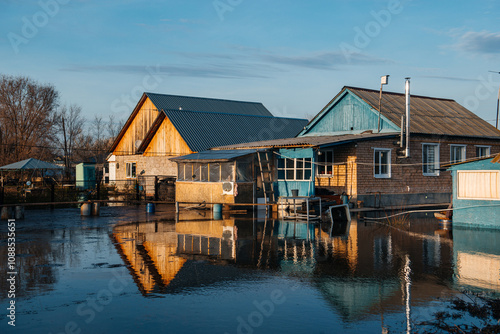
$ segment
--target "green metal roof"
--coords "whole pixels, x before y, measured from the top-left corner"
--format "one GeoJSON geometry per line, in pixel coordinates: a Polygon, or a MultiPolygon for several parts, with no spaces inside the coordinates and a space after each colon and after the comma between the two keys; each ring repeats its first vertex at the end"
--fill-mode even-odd
{"type": "Polygon", "coordinates": [[[156,107],[159,110],[185,110],[203,112],[212,112],[247,115],[260,116],[274,116],[264,107],[263,103],[238,101],[219,99],[196,97],[192,97],[150,93],[145,93],[156,107]]]}
{"type": "MultiPolygon", "coordinates": [[[[283,118],[263,116],[256,116],[227,113],[205,112],[182,110],[163,110],[165,114],[169,119],[192,151],[199,152],[215,147],[262,140],[269,140],[293,137],[299,133],[307,123],[306,119],[283,118]]],[[[153,136],[148,133],[145,140],[139,150],[145,149],[153,136]]],[[[151,131],[158,130],[152,127],[151,131]]]]}

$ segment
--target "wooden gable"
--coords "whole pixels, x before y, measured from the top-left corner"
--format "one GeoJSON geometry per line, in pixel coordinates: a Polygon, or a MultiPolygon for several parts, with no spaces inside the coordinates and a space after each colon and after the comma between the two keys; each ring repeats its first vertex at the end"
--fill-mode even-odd
{"type": "MultiPolygon", "coordinates": [[[[370,130],[374,132],[378,132],[378,111],[357,96],[346,89],[336,97],[319,113],[298,136],[317,135],[329,135],[358,134],[370,130]]],[[[385,116],[381,115],[380,122],[381,132],[396,132],[400,131],[400,127],[388,120],[385,116]]]]}
{"type": "Polygon", "coordinates": [[[152,156],[175,155],[185,155],[193,153],[175,127],[169,119],[165,117],[162,122],[160,126],[155,133],[153,137],[147,146],[144,151],[144,156],[152,156]]]}
{"type": "Polygon", "coordinates": [[[137,106],[122,130],[117,138],[112,150],[113,154],[118,156],[136,154],[138,148],[144,139],[154,121],[157,117],[159,112],[156,107],[147,96],[143,95],[143,97],[137,106]]]}

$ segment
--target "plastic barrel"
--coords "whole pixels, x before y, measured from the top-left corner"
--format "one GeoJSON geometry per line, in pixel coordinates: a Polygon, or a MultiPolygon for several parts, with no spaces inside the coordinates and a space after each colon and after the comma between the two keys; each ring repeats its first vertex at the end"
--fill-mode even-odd
{"type": "Polygon", "coordinates": [[[91,211],[92,216],[100,216],[100,204],[99,202],[96,202],[92,203],[92,213],[91,211]]]}
{"type": "Polygon", "coordinates": [[[153,203],[147,203],[146,208],[146,212],[149,213],[154,213],[155,211],[155,204],[153,203]]]}
{"type": "Polygon", "coordinates": [[[213,207],[213,217],[215,220],[219,220],[222,219],[222,204],[214,204],[213,207]]]}
{"type": "Polygon", "coordinates": [[[291,192],[293,197],[297,197],[299,192],[299,190],[297,189],[292,189],[291,192]]]}
{"type": "Polygon", "coordinates": [[[24,215],[25,209],[24,211],[24,206],[16,206],[15,209],[15,219],[24,219],[24,215]]]}
{"type": "Polygon", "coordinates": [[[83,203],[81,206],[81,216],[90,216],[92,211],[91,204],[92,203],[83,203]]]}

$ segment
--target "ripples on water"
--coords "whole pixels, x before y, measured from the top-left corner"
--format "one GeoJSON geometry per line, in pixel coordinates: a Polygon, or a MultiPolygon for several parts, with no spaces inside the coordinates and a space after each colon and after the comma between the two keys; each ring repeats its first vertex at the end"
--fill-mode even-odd
{"type": "MultiPolygon", "coordinates": [[[[235,218],[223,220],[209,220],[197,213],[182,217],[177,223],[172,219],[171,209],[159,210],[157,215],[147,217],[142,209],[102,208],[102,217],[81,219],[76,210],[57,210],[53,214],[28,212],[26,221],[17,221],[17,264],[19,273],[17,290],[18,328],[33,331],[58,333],[66,331],[65,326],[85,332],[113,332],[144,331],[246,333],[271,332],[362,332],[407,331],[445,307],[446,299],[464,289],[499,295],[500,255],[500,231],[489,230],[443,229],[433,217],[411,217],[409,226],[391,227],[381,224],[354,219],[345,234],[332,232],[330,225],[262,219],[235,218]]],[[[7,288],[6,243],[1,241],[0,286],[4,292],[7,288]]],[[[9,303],[4,293],[0,302],[2,309],[9,303]]],[[[4,320],[0,328],[7,327],[4,320]]]]}

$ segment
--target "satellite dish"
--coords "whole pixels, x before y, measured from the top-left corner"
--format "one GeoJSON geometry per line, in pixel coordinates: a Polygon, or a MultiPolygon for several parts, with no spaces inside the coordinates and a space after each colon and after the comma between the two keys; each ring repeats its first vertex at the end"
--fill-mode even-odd
{"type": "Polygon", "coordinates": [[[138,149],[142,143],[142,141],[140,140],[136,140],[135,143],[135,147],[138,149]]]}

